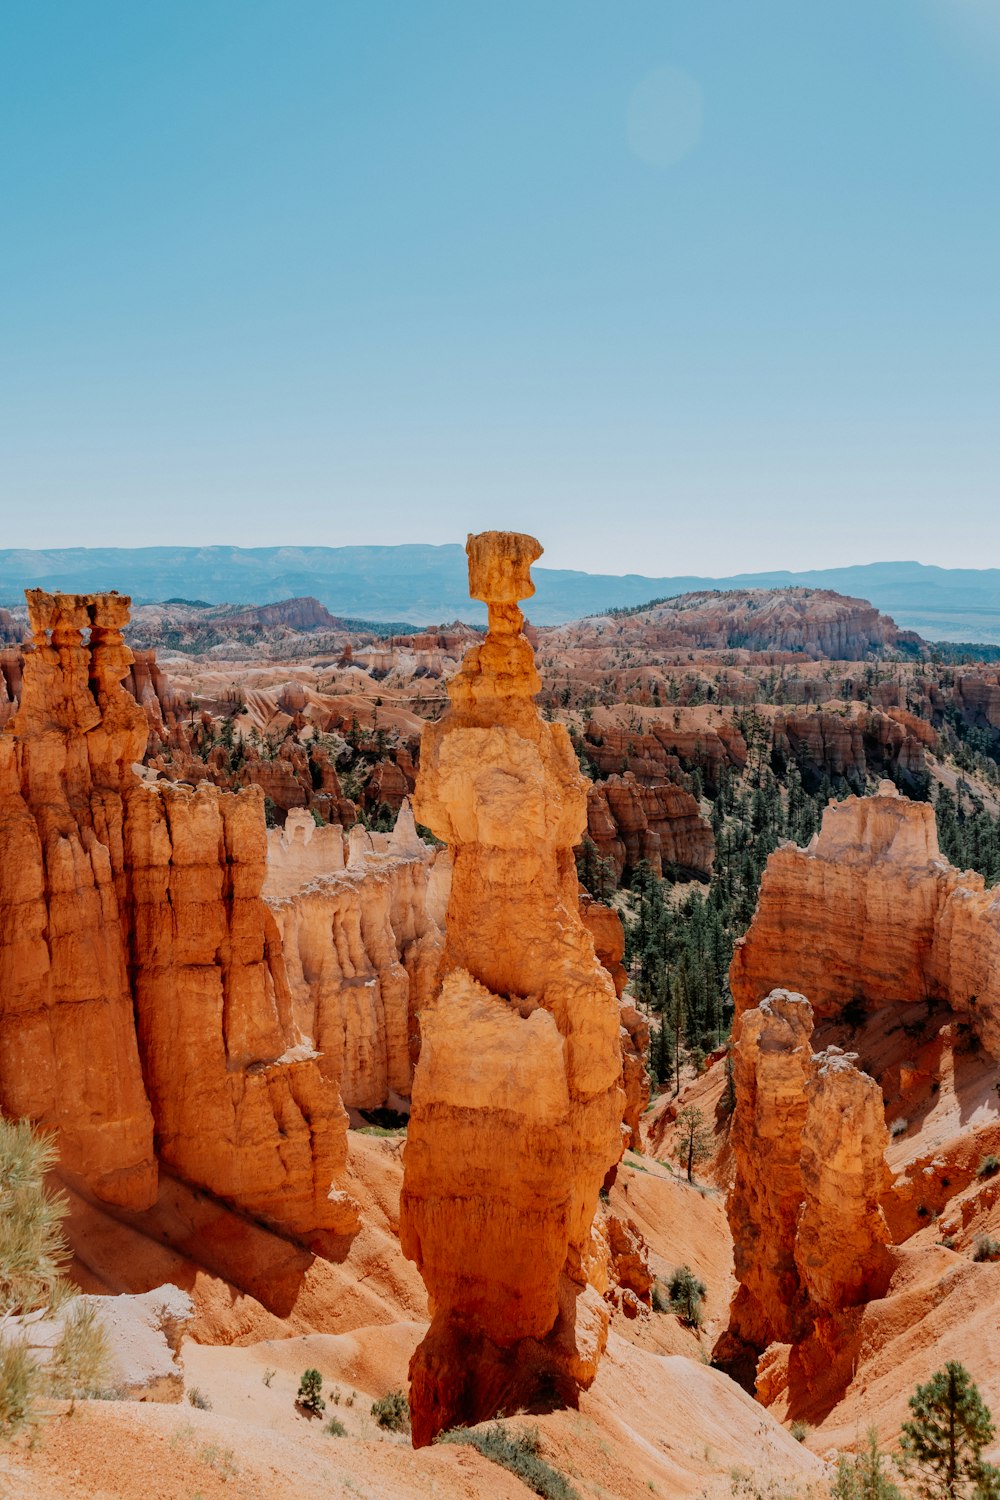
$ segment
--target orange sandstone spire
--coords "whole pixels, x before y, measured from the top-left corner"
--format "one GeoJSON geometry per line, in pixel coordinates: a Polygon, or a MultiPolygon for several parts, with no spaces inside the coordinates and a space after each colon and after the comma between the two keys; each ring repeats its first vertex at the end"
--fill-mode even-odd
{"type": "Polygon", "coordinates": [[[601,1184],[622,1150],[619,1023],[614,983],[595,958],[593,942],[579,915],[574,850],[586,826],[586,788],[565,726],[543,722],[532,700],[540,685],[518,602],[534,593],[528,568],[543,550],[532,537],[491,531],[468,539],[470,593],[489,605],[489,631],[483,643],[470,650],[449,686],[451,711],[424,731],[414,815],[451,846],[454,864],[440,991],[420,1016],[421,1049],[414,1079],[401,1215],[402,1248],[421,1270],[433,1308],[432,1326],[410,1365],[413,1443],[423,1445],[448,1426],[484,1420],[554,1388],[569,1400],[593,1379],[606,1334],[604,1309],[581,1269],[601,1184]]]}

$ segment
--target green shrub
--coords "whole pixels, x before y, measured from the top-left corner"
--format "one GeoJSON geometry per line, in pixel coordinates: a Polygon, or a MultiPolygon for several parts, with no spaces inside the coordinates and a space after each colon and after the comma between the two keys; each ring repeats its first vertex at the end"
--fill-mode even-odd
{"type": "Polygon", "coordinates": [[[702,1319],[701,1305],[707,1294],[706,1286],[698,1279],[690,1268],[685,1264],[675,1269],[670,1278],[668,1288],[671,1309],[682,1321],[696,1330],[701,1327],[702,1319]]]}
{"type": "Polygon", "coordinates": [[[906,1118],[900,1117],[893,1121],[890,1131],[890,1135],[892,1139],[897,1139],[905,1135],[909,1128],[909,1122],[906,1118]]]}
{"type": "Polygon", "coordinates": [[[540,1440],[537,1428],[513,1434],[498,1420],[487,1428],[456,1428],[439,1435],[436,1442],[466,1444],[476,1448],[483,1457],[515,1474],[527,1487],[544,1500],[579,1500],[578,1495],[562,1474],[540,1457],[540,1440]]]}
{"type": "MultiPolygon", "coordinates": [[[[68,1207],[64,1198],[47,1193],[43,1181],[57,1159],[52,1137],[36,1134],[27,1121],[13,1122],[0,1118],[0,1329],[10,1320],[34,1313],[49,1317],[64,1307],[71,1294],[62,1272],[70,1253],[61,1228],[68,1207]]],[[[67,1311],[58,1341],[47,1366],[41,1367],[16,1328],[7,1328],[0,1342],[0,1434],[12,1435],[31,1418],[33,1400],[40,1394],[69,1398],[98,1393],[108,1351],[93,1308],[79,1302],[67,1311]]]]}
{"type": "Polygon", "coordinates": [[[91,1398],[103,1388],[110,1358],[106,1334],[97,1316],[97,1308],[92,1304],[77,1300],[71,1304],[63,1320],[62,1330],[45,1373],[50,1393],[61,1398],[91,1398]]]}
{"type": "Polygon", "coordinates": [[[867,1430],[864,1448],[857,1455],[838,1457],[836,1478],[832,1491],[833,1500],[903,1500],[903,1495],[884,1470],[884,1459],[879,1450],[878,1430],[873,1426],[867,1430]]]}
{"type": "Polygon", "coordinates": [[[191,1387],[187,1393],[187,1397],[189,1404],[198,1409],[205,1410],[212,1410],[212,1403],[210,1398],[197,1387],[191,1387]]]}
{"type": "Polygon", "coordinates": [[[671,1313],[673,1310],[670,1297],[661,1280],[657,1276],[653,1283],[651,1298],[652,1311],[663,1314],[671,1313]]]}
{"type": "Polygon", "coordinates": [[[981,1234],[976,1236],[973,1242],[972,1259],[977,1262],[993,1261],[1000,1258],[1000,1241],[988,1234],[981,1234]]]}
{"type": "Polygon", "coordinates": [[[316,1416],[322,1415],[326,1405],[322,1395],[322,1375],[316,1368],[307,1368],[302,1375],[296,1397],[296,1404],[305,1411],[316,1416]]]}
{"type": "Polygon", "coordinates": [[[324,1432],[331,1436],[338,1437],[346,1436],[347,1430],[344,1424],[335,1416],[331,1416],[324,1426],[324,1432]]]}
{"type": "Polygon", "coordinates": [[[1000,1169],[1000,1159],[996,1155],[991,1153],[984,1156],[979,1163],[977,1170],[977,1176],[982,1179],[988,1178],[996,1174],[1000,1169]]]}
{"type": "Polygon", "coordinates": [[[808,1435],[810,1429],[809,1424],[802,1420],[798,1419],[791,1423],[789,1428],[790,1434],[797,1442],[803,1443],[808,1435]]]}
{"type": "Polygon", "coordinates": [[[0,1342],[0,1435],[7,1438],[17,1432],[29,1418],[39,1383],[40,1375],[39,1368],[21,1342],[0,1342]]]}
{"type": "Polygon", "coordinates": [[[60,1228],[68,1207],[65,1200],[45,1192],[43,1179],[56,1163],[57,1155],[52,1137],[34,1134],[27,1120],[14,1123],[0,1119],[0,1318],[46,1309],[50,1311],[67,1296],[61,1272],[70,1255],[60,1228]]]}
{"type": "Polygon", "coordinates": [[[394,1389],[372,1403],[371,1413],[380,1427],[387,1430],[399,1432],[408,1432],[410,1428],[410,1415],[407,1397],[401,1389],[394,1389]]]}

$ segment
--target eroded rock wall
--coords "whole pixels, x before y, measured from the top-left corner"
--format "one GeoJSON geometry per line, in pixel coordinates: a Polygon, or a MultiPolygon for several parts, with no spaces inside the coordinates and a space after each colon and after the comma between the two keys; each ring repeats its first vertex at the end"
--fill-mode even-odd
{"type": "Polygon", "coordinates": [[[153,1136],[162,1160],[189,1181],[296,1234],[347,1233],[357,1224],[353,1206],[330,1187],[345,1163],[347,1118],[337,1094],[293,1023],[277,928],[261,897],[266,857],[262,796],[251,788],[236,795],[143,781],[132,769],[146,746],[147,716],[122,685],[133,660],[121,637],[130,602],[121,595],[51,595],[28,593],[33,648],[26,653],[20,707],[0,740],[0,998],[0,1106],[58,1130],[62,1166],[97,1196],[129,1208],[149,1207],[158,1192],[153,1136]]]}
{"type": "Polygon", "coordinates": [[[892,783],[881,783],[878,795],[831,804],[824,813],[821,831],[804,850],[787,843],[770,855],[762,880],[757,909],[746,937],[737,944],[729,977],[738,1013],[756,1004],[775,988],[790,987],[805,993],[819,1016],[837,1016],[851,1000],[872,1008],[897,1000],[942,1000],[968,1019],[992,1055],[1000,1058],[1000,890],[986,890],[981,875],[957,870],[940,857],[933,808],[899,796],[892,783]]]}
{"type": "Polygon", "coordinates": [[[346,868],[340,828],[315,829],[310,816],[272,832],[266,896],[280,933],[294,1017],[301,1030],[315,1041],[324,1075],[336,1084],[346,1106],[361,1109],[403,1104],[410,1094],[417,1013],[433,999],[444,941],[444,918],[450,881],[448,851],[433,849],[417,838],[409,805],[405,802],[392,835],[383,838],[385,848],[358,849],[346,868]]]}
{"type": "Polygon", "coordinates": [[[448,1425],[483,1420],[555,1383],[568,1394],[594,1377],[606,1327],[603,1303],[586,1285],[583,1261],[601,1183],[621,1152],[621,1061],[617,996],[579,914],[573,850],[586,824],[586,788],[566,729],[543,721],[531,700],[540,686],[518,602],[533,592],[528,569],[541,550],[535,540],[499,532],[469,538],[470,592],[489,605],[489,632],[449,685],[451,712],[424,732],[415,815],[451,846],[454,861],[440,991],[420,1013],[421,1049],[414,1077],[400,1226],[404,1252],[421,1270],[433,1307],[432,1326],[410,1365],[413,1442],[422,1446],[448,1425]]]}
{"type": "Polygon", "coordinates": [[[157,1174],[153,1148],[153,1119],[143,1083],[133,1017],[123,871],[124,789],[146,742],[143,713],[120,687],[130,657],[120,638],[129,602],[116,595],[52,597],[33,590],[29,595],[33,648],[24,655],[20,706],[0,738],[0,1107],[9,1117],[27,1117],[57,1131],[62,1164],[104,1200],[131,1208],[147,1207],[156,1197],[157,1174]]]}
{"type": "Polygon", "coordinates": [[[881,1089],[875,1080],[856,1066],[857,1056],[832,1046],[813,1056],[805,1093],[805,1115],[801,1136],[802,1210],[796,1227],[795,1260],[802,1286],[812,1307],[835,1312],[867,1301],[883,1294],[892,1268],[887,1248],[892,1239],[881,1204],[892,1179],[884,1157],[889,1141],[881,1089]]]}
{"type": "Polygon", "coordinates": [[[698,802],[690,793],[670,781],[642,784],[631,771],[588,786],[587,834],[603,857],[611,859],[618,880],[645,860],[657,875],[671,873],[709,880],[714,857],[714,836],[710,824],[702,817],[698,802]]]}
{"type": "Polygon", "coordinates": [[[734,1241],[737,1290],[731,1307],[729,1329],[716,1353],[725,1360],[741,1345],[759,1353],[772,1343],[799,1343],[818,1322],[884,1293],[891,1272],[890,1233],[880,1202],[891,1182],[885,1159],[888,1138],[881,1091],[876,1081],[856,1067],[856,1056],[834,1047],[812,1054],[813,1010],[804,996],[778,989],[739,1018],[734,1039],[735,1106],[731,1136],[735,1175],[727,1206],[734,1241]]]}
{"type": "Polygon", "coordinates": [[[886,712],[852,706],[852,711],[778,712],[773,719],[773,748],[780,760],[793,760],[799,765],[807,789],[813,790],[824,777],[845,779],[853,786],[862,790],[869,775],[888,775],[912,787],[927,774],[925,749],[934,747],[938,738],[929,724],[898,708],[886,712]]]}
{"type": "Polygon", "coordinates": [[[803,1199],[801,1164],[803,1129],[806,1117],[806,1085],[811,1069],[812,1008],[803,996],[778,989],[741,1017],[734,1040],[733,1071],[736,1101],[730,1139],[736,1173],[727,1206],[734,1242],[736,1278],[739,1284],[731,1309],[730,1330],[746,1343],[761,1349],[774,1340],[791,1341],[804,1330],[804,1302],[795,1255],[796,1226],[803,1199]]]}

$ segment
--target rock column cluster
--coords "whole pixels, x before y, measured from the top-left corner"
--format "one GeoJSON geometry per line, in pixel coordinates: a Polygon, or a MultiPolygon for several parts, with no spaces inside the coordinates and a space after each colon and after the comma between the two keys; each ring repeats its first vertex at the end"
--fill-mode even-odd
{"type": "Polygon", "coordinates": [[[132,767],[144,753],[148,725],[142,710],[122,686],[133,659],[121,636],[131,602],[122,595],[53,595],[28,593],[32,648],[26,653],[20,706],[0,738],[0,1110],[57,1129],[62,1167],[96,1197],[129,1209],[145,1209],[157,1199],[157,1157],[179,1176],[299,1236],[350,1233],[358,1224],[354,1206],[331,1186],[346,1161],[347,1117],[338,1095],[293,1025],[277,927],[261,896],[267,854],[262,799],[256,788],[235,794],[143,782],[132,767]]]}
{"type": "Polygon", "coordinates": [[[734,1049],[735,1106],[731,1139],[736,1174],[728,1202],[738,1285],[731,1309],[729,1329],[716,1353],[722,1361],[733,1360],[742,1346],[760,1353],[771,1343],[800,1343],[818,1322],[883,1294],[891,1273],[890,1232],[880,1203],[890,1181],[885,1159],[888,1136],[879,1084],[856,1067],[856,1057],[833,1046],[815,1055],[812,1051],[813,1008],[803,996],[778,989],[738,1021],[734,1049]]]}

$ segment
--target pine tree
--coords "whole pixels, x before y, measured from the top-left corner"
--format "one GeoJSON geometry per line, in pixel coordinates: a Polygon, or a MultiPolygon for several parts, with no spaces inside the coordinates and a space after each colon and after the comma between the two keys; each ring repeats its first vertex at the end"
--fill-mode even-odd
{"type": "Polygon", "coordinates": [[[676,1120],[677,1129],[674,1148],[676,1158],[685,1167],[688,1183],[694,1183],[694,1167],[712,1154],[713,1138],[701,1112],[697,1107],[689,1105],[680,1110],[676,1120]]]}
{"type": "Polygon", "coordinates": [[[1000,1472],[980,1459],[983,1449],[996,1435],[992,1417],[970,1375],[958,1361],[950,1361],[924,1385],[919,1385],[908,1403],[914,1417],[902,1425],[900,1469],[914,1483],[916,1493],[923,1500],[945,1497],[949,1500],[979,1500],[996,1493],[1000,1472]]]}

